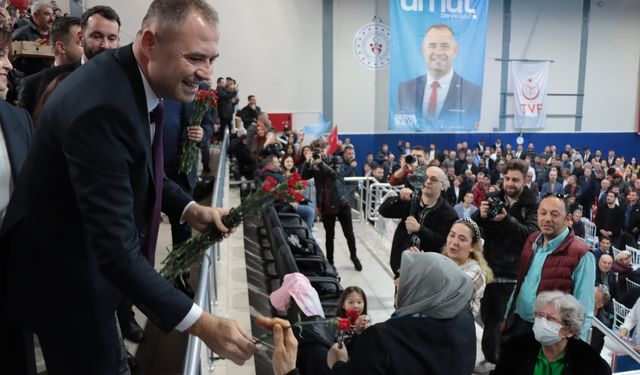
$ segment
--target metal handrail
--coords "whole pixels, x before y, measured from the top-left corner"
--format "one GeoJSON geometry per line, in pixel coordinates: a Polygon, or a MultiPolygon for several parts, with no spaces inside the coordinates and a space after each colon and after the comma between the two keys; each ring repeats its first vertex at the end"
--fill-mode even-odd
{"type": "Polygon", "coordinates": [[[616,335],[616,334],[597,318],[592,319],[592,327],[599,330],[607,337],[617,345],[621,348],[624,353],[630,355],[635,361],[640,363],[640,353],[636,352],[630,344],[616,335]]]}
{"type": "MultiPolygon", "coordinates": [[[[219,243],[215,243],[206,251],[206,255],[202,259],[199,276],[194,298],[194,302],[210,313],[213,309],[213,305],[217,302],[217,276],[216,263],[213,259],[218,259],[219,251],[219,243]]],[[[224,195],[224,186],[226,174],[226,157],[229,140],[229,130],[225,129],[212,196],[211,207],[221,207],[224,195]]],[[[183,364],[183,375],[195,375],[200,374],[201,366],[200,356],[202,342],[197,336],[190,335],[188,340],[187,347],[183,364]]],[[[211,368],[213,363],[213,354],[208,350],[209,367],[211,368]]]]}

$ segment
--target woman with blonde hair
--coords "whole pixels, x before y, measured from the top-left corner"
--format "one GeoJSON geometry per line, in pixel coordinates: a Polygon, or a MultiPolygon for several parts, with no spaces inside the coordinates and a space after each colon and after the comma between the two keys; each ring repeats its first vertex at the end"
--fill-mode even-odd
{"type": "Polygon", "coordinates": [[[478,225],[471,218],[464,218],[456,221],[452,226],[447,237],[447,241],[443,250],[443,254],[454,261],[472,280],[474,285],[474,292],[471,301],[471,307],[474,317],[477,317],[480,309],[480,303],[483,296],[486,285],[493,281],[493,273],[486,260],[483,255],[482,242],[483,242],[478,225]]]}

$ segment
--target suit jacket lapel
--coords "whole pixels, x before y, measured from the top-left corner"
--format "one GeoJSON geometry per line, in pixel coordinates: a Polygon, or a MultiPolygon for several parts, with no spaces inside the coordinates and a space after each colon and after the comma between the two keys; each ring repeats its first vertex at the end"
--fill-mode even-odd
{"type": "Polygon", "coordinates": [[[0,104],[0,125],[2,128],[13,174],[14,182],[26,158],[28,150],[29,142],[32,132],[30,124],[26,124],[28,128],[22,129],[25,124],[20,124],[19,119],[14,112],[8,109],[9,104],[3,101],[0,104]]]}
{"type": "Polygon", "coordinates": [[[453,109],[462,109],[461,102],[462,95],[461,91],[462,79],[458,74],[454,72],[443,106],[440,112],[440,116],[446,115],[453,109]]]}
{"type": "Polygon", "coordinates": [[[139,123],[142,128],[142,133],[145,138],[144,146],[147,156],[146,160],[149,173],[153,177],[153,155],[151,149],[151,143],[149,123],[149,114],[147,111],[146,97],[140,70],[134,56],[132,48],[132,44],[119,48],[114,52],[114,56],[121,64],[134,90],[135,104],[138,111],[139,123]]]}
{"type": "Polygon", "coordinates": [[[416,83],[416,100],[417,118],[423,118],[423,104],[427,77],[428,76],[424,75],[417,78],[416,83]]]}

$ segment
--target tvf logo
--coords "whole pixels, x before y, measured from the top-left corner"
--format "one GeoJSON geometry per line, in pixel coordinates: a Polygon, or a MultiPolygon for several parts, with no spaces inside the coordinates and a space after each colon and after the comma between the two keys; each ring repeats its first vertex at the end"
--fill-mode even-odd
{"type": "MultiPolygon", "coordinates": [[[[440,0],[440,13],[464,13],[475,14],[476,10],[471,7],[471,0],[440,0]]],[[[402,9],[405,11],[415,11],[422,12],[424,8],[424,0],[400,0],[402,9]]],[[[436,8],[436,0],[429,0],[429,11],[433,13],[436,8]]]]}

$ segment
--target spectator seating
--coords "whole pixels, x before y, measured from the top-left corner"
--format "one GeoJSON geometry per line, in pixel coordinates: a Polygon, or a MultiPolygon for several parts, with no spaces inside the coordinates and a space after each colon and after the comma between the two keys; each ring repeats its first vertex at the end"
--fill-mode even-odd
{"type": "Polygon", "coordinates": [[[627,245],[626,248],[626,250],[630,252],[632,255],[632,264],[635,265],[640,265],[640,250],[637,249],[627,245]]]}
{"type": "MultiPolygon", "coordinates": [[[[326,317],[334,317],[337,312],[337,302],[343,290],[340,284],[335,269],[330,265],[313,239],[307,228],[297,225],[301,219],[292,218],[289,214],[285,216],[285,220],[293,225],[283,226],[277,213],[274,208],[270,208],[262,214],[263,228],[258,231],[261,236],[268,235],[269,248],[263,251],[263,258],[268,274],[272,279],[270,292],[278,288],[285,275],[290,273],[297,272],[303,273],[309,280],[318,293],[326,317]],[[288,236],[297,237],[299,246],[293,246],[297,248],[293,250],[288,236]]],[[[261,248],[264,245],[261,240],[261,248]]]]}
{"type": "Polygon", "coordinates": [[[612,327],[613,331],[617,331],[624,323],[625,318],[628,313],[629,313],[630,309],[630,308],[625,307],[625,306],[614,299],[613,298],[614,310],[614,316],[613,325],[612,327]]]}
{"type": "Polygon", "coordinates": [[[598,245],[598,238],[596,234],[596,225],[590,221],[588,220],[583,220],[585,231],[585,237],[584,239],[587,244],[588,245],[593,249],[595,249],[598,245]]]}
{"type": "Polygon", "coordinates": [[[637,283],[633,281],[628,278],[626,280],[627,285],[627,289],[629,290],[633,288],[640,288],[640,284],[637,283]]]}

